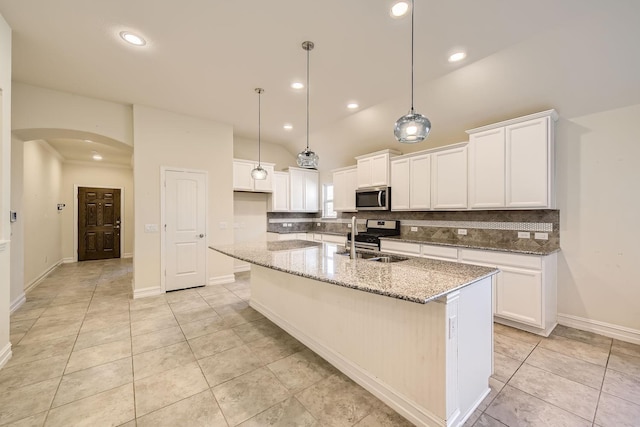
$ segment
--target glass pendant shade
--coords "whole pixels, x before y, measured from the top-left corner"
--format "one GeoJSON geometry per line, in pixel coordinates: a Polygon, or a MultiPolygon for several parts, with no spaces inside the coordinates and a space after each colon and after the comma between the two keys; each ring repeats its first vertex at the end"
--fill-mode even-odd
{"type": "Polygon", "coordinates": [[[265,180],[267,177],[267,171],[260,165],[257,166],[251,171],[251,175],[254,180],[265,180]]]}
{"type": "Polygon", "coordinates": [[[319,159],[318,155],[314,152],[307,149],[297,154],[297,162],[298,166],[302,168],[313,169],[317,169],[318,165],[319,159]]]}
{"type": "Polygon", "coordinates": [[[394,129],[394,134],[397,140],[402,143],[418,143],[426,139],[431,128],[431,123],[428,118],[421,114],[411,110],[409,113],[401,117],[396,121],[394,129]]]}

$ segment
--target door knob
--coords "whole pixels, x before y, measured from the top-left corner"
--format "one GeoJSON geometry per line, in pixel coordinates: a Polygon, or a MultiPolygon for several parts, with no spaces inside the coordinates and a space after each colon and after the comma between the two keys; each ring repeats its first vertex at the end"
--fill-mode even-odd
{"type": "Polygon", "coordinates": [[[204,234],[200,234],[196,237],[203,238],[204,236],[204,234]]]}

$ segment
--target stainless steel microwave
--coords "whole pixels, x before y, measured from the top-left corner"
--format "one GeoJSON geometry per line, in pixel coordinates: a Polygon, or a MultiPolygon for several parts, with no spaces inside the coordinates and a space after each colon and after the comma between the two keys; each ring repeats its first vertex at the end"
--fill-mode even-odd
{"type": "Polygon", "coordinates": [[[369,187],[356,190],[356,210],[390,210],[391,187],[369,187]]]}

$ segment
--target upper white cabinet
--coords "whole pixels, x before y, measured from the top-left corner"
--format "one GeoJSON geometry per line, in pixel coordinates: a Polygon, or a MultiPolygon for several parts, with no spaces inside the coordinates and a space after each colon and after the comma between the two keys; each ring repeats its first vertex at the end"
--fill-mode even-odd
{"type": "Polygon", "coordinates": [[[467,208],[467,145],[461,147],[451,148],[435,152],[431,155],[432,161],[431,165],[432,205],[432,209],[463,209],[467,208]]]}
{"type": "Polygon", "coordinates": [[[467,209],[467,153],[466,142],[441,148],[422,151],[391,159],[391,209],[395,211],[402,210],[460,209],[467,209]]]}
{"type": "Polygon", "coordinates": [[[358,188],[368,187],[389,186],[390,181],[389,178],[389,162],[391,157],[401,154],[400,152],[393,150],[384,150],[365,155],[356,157],[357,163],[357,182],[358,188]]]}
{"type": "Polygon", "coordinates": [[[467,131],[470,136],[469,147],[469,206],[474,209],[499,208],[555,208],[554,177],[555,173],[554,158],[554,124],[558,117],[554,109],[539,113],[467,131]]]}
{"type": "Polygon", "coordinates": [[[278,211],[289,212],[289,198],[290,200],[289,192],[289,174],[286,172],[273,172],[273,190],[270,202],[271,202],[270,211],[278,211]]]}
{"type": "Polygon", "coordinates": [[[297,212],[318,212],[319,206],[318,171],[312,170],[289,167],[289,189],[290,193],[289,202],[289,210],[297,212]]]}
{"type": "Polygon", "coordinates": [[[357,167],[353,167],[338,169],[333,171],[334,211],[355,211],[355,192],[358,186],[357,167]]]}
{"type": "Polygon", "coordinates": [[[261,163],[261,165],[267,172],[267,178],[264,180],[254,180],[251,176],[251,171],[256,167],[258,163],[253,161],[237,159],[233,159],[233,187],[234,191],[263,192],[271,192],[273,188],[272,183],[272,179],[274,171],[274,164],[266,163],[261,163]]]}

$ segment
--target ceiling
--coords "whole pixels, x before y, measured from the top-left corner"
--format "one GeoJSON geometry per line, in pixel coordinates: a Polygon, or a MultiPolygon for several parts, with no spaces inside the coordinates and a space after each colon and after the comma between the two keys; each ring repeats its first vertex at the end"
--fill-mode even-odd
{"type": "MultiPolygon", "coordinates": [[[[410,81],[409,18],[393,19],[388,15],[392,0],[256,0],[234,1],[188,0],[181,1],[131,0],[0,0],[0,12],[13,29],[13,77],[15,81],[127,104],[141,104],[231,124],[237,137],[257,139],[257,97],[253,88],[262,87],[262,138],[286,146],[292,154],[301,149],[305,139],[305,90],[290,89],[293,80],[305,81],[306,53],[301,47],[302,40],[312,40],[316,46],[310,54],[310,117],[311,147],[331,166],[342,166],[344,158],[393,144],[392,123],[409,109],[410,81]],[[117,36],[123,29],[141,34],[148,42],[144,48],[126,45],[117,36]],[[356,111],[347,110],[346,103],[356,101],[361,105],[356,111]],[[291,123],[295,129],[285,132],[282,124],[291,123]]],[[[450,1],[416,0],[415,69],[416,109],[429,117],[435,126],[430,138],[438,145],[464,137],[464,129],[552,107],[558,108],[561,115],[593,112],[640,102],[640,60],[638,51],[640,2],[629,0],[606,2],[599,0],[468,0],[450,1]],[[447,63],[448,53],[463,47],[469,56],[458,64],[447,63]]],[[[421,149],[418,145],[402,151],[421,149]]]]}

